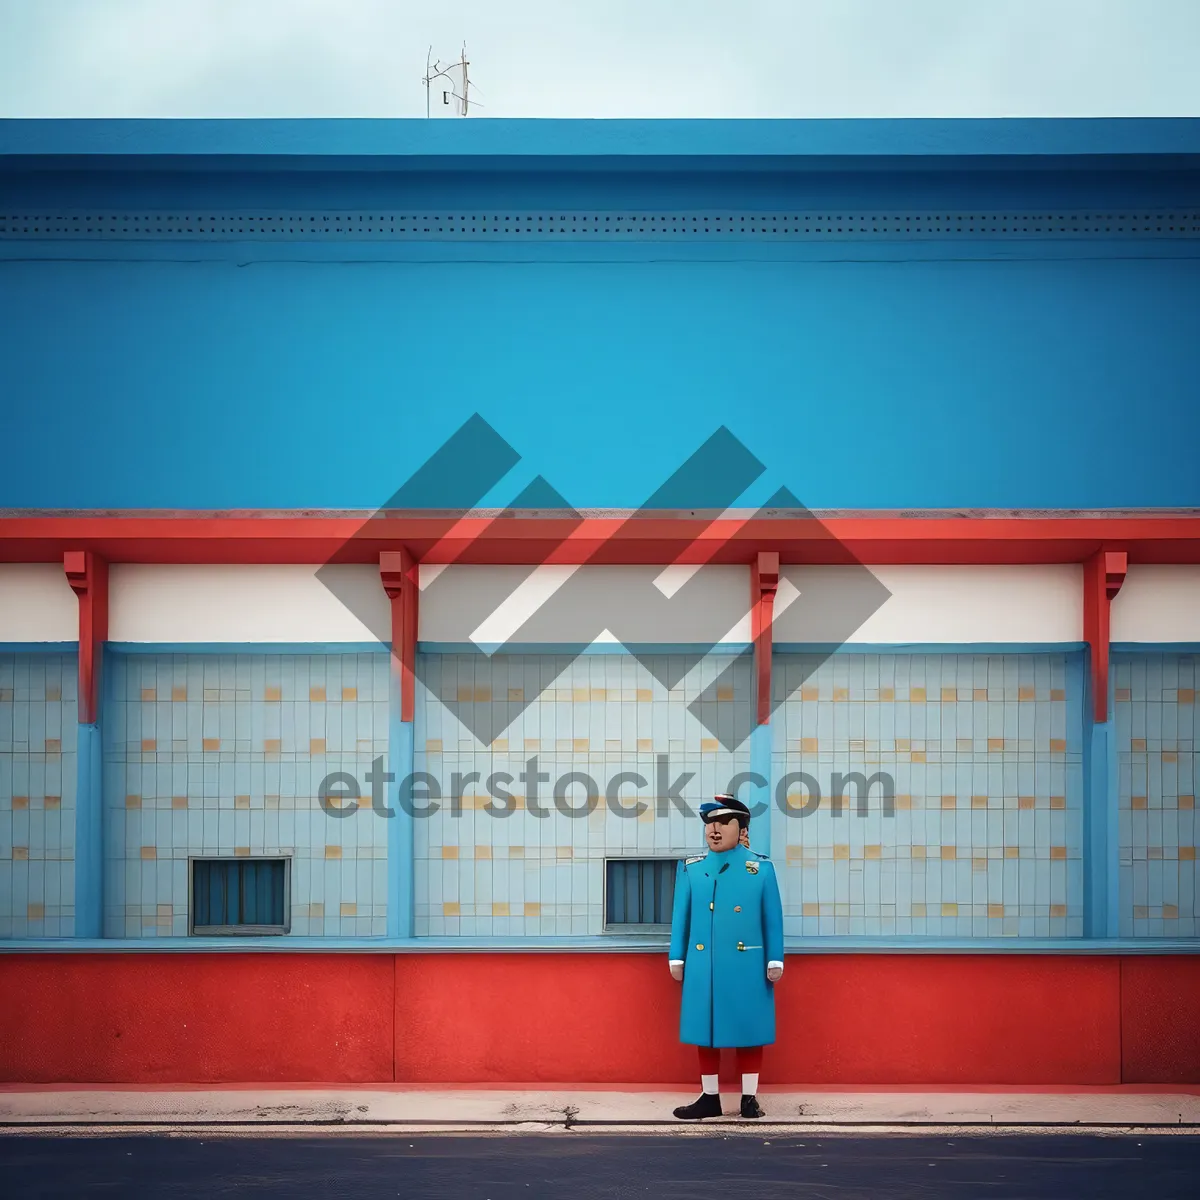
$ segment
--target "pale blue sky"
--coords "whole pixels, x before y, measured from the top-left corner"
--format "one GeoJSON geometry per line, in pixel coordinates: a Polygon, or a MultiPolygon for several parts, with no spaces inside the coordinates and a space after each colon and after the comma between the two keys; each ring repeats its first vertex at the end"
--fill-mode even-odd
{"type": "Polygon", "coordinates": [[[482,116],[525,117],[1200,116],[1200,0],[588,0],[64,0],[0,0],[0,117],[423,116],[425,50],[450,60],[465,39],[482,116]]]}

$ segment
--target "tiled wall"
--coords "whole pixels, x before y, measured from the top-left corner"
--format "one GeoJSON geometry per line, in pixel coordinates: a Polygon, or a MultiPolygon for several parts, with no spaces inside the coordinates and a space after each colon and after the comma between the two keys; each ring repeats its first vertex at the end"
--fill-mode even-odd
{"type": "Polygon", "coordinates": [[[1200,875],[1196,855],[1200,837],[1195,808],[1197,789],[1197,748],[1200,743],[1200,707],[1196,702],[1200,683],[1200,654],[1132,654],[1113,656],[1114,716],[1118,767],[1120,936],[1194,937],[1200,934],[1200,875]]]}
{"type": "Polygon", "coordinates": [[[332,818],[317,805],[318,784],[328,774],[344,770],[362,780],[374,759],[388,751],[388,663],[386,654],[110,654],[107,659],[103,733],[105,762],[105,934],[112,937],[182,936],[188,933],[188,855],[292,855],[291,930],[297,935],[381,935],[386,932],[387,822],[371,811],[369,793],[352,817],[332,818]]]}
{"type": "MultiPolygon", "coordinates": [[[[667,664],[650,659],[645,666],[629,655],[590,654],[581,656],[472,654],[427,656],[419,671],[431,687],[419,689],[415,738],[415,769],[431,773],[448,796],[453,773],[479,772],[480,782],[466,786],[458,816],[447,800],[435,816],[415,821],[415,922],[418,935],[577,935],[603,932],[604,857],[692,853],[703,849],[702,824],[671,806],[658,809],[660,769],[672,780],[693,773],[681,792],[693,810],[749,765],[749,743],[730,753],[707,725],[721,734],[736,705],[750,705],[750,661],[741,659],[721,687],[716,678],[734,659],[714,654],[698,666],[686,685],[668,690],[655,676],[665,677],[667,664]],[[570,818],[553,807],[553,782],[570,772],[585,772],[596,782],[598,801],[590,815],[570,818]],[[604,803],[604,788],[623,771],[639,772],[648,783],[635,794],[651,806],[640,819],[620,818],[604,803]],[[476,713],[466,723],[432,694],[479,706],[507,706],[490,726],[495,738],[483,745],[469,730],[482,727],[476,713]],[[507,817],[488,815],[486,782],[493,772],[508,772],[519,806],[507,817]],[[536,817],[526,806],[519,776],[532,756],[551,779],[540,786],[548,816],[536,817]],[[707,688],[712,696],[704,724],[688,711],[690,701],[707,688]]],[[[584,807],[586,784],[568,790],[566,804],[584,807]]],[[[621,791],[633,801],[635,788],[621,791]]]]}
{"type": "Polygon", "coordinates": [[[77,721],[77,659],[75,653],[0,653],[0,937],[43,937],[74,935],[74,858],[77,721]]]}
{"type": "MultiPolygon", "coordinates": [[[[773,811],[773,857],[781,872],[787,935],[1082,936],[1082,843],[1081,676],[1078,664],[1061,655],[838,654],[824,660],[801,654],[775,656],[773,684],[778,697],[791,694],[774,715],[773,773],[807,772],[824,793],[820,806],[802,816],[773,811]],[[859,817],[853,788],[848,788],[846,806],[835,816],[830,796],[833,772],[885,773],[894,779],[894,816],[884,815],[881,788],[871,789],[867,814],[859,817]]],[[[807,801],[805,785],[788,790],[797,809],[807,801]]]]}

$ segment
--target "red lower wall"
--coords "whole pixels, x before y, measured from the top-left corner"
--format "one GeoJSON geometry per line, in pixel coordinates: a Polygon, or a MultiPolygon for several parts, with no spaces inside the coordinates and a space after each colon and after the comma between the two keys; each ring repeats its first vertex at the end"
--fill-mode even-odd
{"type": "MultiPolygon", "coordinates": [[[[677,1041],[678,993],[658,955],[593,953],[290,954],[286,953],[0,954],[0,1079],[12,1082],[140,1083],[283,1082],[691,1083],[695,1053],[677,1041]]],[[[764,1059],[763,1084],[1039,1084],[1200,1083],[1200,957],[824,954],[792,956],[777,995],[779,1040],[764,1059]]]]}

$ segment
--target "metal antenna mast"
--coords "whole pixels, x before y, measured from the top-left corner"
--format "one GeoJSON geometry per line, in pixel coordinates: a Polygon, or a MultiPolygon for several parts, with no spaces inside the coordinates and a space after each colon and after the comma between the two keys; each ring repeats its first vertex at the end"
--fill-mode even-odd
{"type": "Polygon", "coordinates": [[[426,72],[423,82],[426,88],[426,118],[431,116],[430,103],[431,87],[434,80],[444,79],[452,86],[443,90],[443,104],[449,105],[452,97],[456,103],[457,115],[468,116],[470,106],[483,107],[479,102],[468,98],[470,83],[468,72],[469,63],[466,57],[466,49],[464,41],[459,60],[443,66],[438,59],[431,62],[432,46],[428,49],[426,72]],[[454,90],[451,71],[461,70],[461,94],[454,90]]]}

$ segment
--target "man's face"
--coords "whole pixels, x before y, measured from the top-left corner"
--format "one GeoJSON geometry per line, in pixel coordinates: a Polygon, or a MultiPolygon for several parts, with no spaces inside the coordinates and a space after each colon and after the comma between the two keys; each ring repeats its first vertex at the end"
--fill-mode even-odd
{"type": "Polygon", "coordinates": [[[722,852],[733,848],[738,844],[740,835],[740,827],[736,819],[732,816],[724,816],[706,823],[705,828],[706,841],[711,849],[716,852],[722,852]]]}

